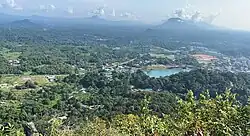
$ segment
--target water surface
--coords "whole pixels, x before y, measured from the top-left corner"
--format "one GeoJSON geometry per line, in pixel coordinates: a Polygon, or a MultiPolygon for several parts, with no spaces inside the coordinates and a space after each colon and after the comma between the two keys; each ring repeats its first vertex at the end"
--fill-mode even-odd
{"type": "Polygon", "coordinates": [[[170,76],[174,74],[176,74],[180,72],[187,72],[191,70],[179,68],[174,68],[172,69],[156,69],[145,71],[146,74],[151,77],[155,77],[157,78],[161,77],[170,76]]]}

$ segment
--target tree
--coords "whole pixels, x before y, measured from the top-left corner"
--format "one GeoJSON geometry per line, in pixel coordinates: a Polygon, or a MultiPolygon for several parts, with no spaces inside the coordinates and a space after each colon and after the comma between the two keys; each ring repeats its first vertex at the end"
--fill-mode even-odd
{"type": "Polygon", "coordinates": [[[227,90],[225,93],[216,96],[216,98],[211,98],[208,92],[200,95],[200,99],[196,100],[192,91],[188,92],[186,101],[180,100],[176,115],[172,116],[169,122],[173,122],[168,126],[173,126],[171,129],[171,134],[182,135],[195,135],[195,134],[215,136],[220,135],[247,135],[248,132],[242,131],[248,129],[249,126],[245,126],[245,121],[242,120],[242,115],[241,106],[236,99],[236,95],[227,90]]]}

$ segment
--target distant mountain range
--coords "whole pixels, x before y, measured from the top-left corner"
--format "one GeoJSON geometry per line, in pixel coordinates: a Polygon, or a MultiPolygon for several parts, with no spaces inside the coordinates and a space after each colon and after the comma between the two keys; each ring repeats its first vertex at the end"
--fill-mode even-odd
{"type": "MultiPolygon", "coordinates": [[[[207,23],[181,19],[182,18],[171,18],[169,19],[165,22],[159,25],[155,26],[151,25],[147,25],[143,23],[138,21],[134,21],[120,20],[121,21],[107,20],[102,18],[98,16],[94,16],[86,18],[67,18],[36,16],[38,15],[29,16],[25,16],[11,15],[0,13],[0,26],[22,27],[39,28],[63,27],[67,27],[71,26],[81,28],[91,28],[92,25],[121,27],[129,27],[140,28],[140,27],[148,32],[155,31],[163,31],[167,32],[169,31],[182,33],[183,31],[192,32],[206,30],[227,30],[207,23]]],[[[99,28],[94,27],[97,29],[99,28]]]]}
{"type": "Polygon", "coordinates": [[[98,16],[94,16],[86,18],[68,18],[50,17],[46,17],[34,15],[32,16],[25,16],[11,15],[0,13],[0,24],[10,24],[14,23],[14,25],[21,24],[25,23],[25,25],[29,25],[35,26],[35,24],[39,25],[48,26],[65,26],[80,25],[84,25],[88,24],[93,25],[93,24],[100,25],[122,26],[141,25],[146,25],[141,22],[137,21],[127,21],[123,20],[119,21],[108,20],[101,18],[98,16]]]}

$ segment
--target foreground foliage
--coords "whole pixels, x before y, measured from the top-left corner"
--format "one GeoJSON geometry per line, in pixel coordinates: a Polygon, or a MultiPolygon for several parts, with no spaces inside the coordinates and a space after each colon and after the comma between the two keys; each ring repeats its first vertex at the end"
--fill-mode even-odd
{"type": "MultiPolygon", "coordinates": [[[[227,90],[226,92],[213,98],[210,97],[208,91],[200,95],[199,99],[195,99],[193,92],[189,91],[185,100],[179,99],[177,107],[174,112],[164,115],[161,117],[154,115],[148,107],[149,106],[150,98],[146,97],[141,103],[140,113],[136,114],[124,114],[118,115],[109,120],[104,120],[100,118],[96,118],[91,121],[89,120],[77,127],[73,128],[64,125],[62,119],[56,118],[50,120],[50,127],[48,127],[47,134],[51,136],[80,136],[84,135],[89,136],[120,136],[133,135],[146,136],[155,135],[153,136],[167,135],[174,136],[178,135],[189,136],[197,135],[216,136],[229,136],[233,135],[242,136],[246,136],[250,134],[250,105],[241,105],[236,99],[236,95],[227,90]]],[[[1,135],[16,135],[21,136],[22,134],[19,129],[9,128],[7,129],[2,126],[1,135]]]]}

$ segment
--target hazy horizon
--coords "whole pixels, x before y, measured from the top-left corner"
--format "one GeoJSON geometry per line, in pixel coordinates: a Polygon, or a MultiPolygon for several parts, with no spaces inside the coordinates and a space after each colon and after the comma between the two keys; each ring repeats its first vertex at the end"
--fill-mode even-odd
{"type": "Polygon", "coordinates": [[[223,0],[219,1],[215,0],[206,1],[192,0],[159,0],[155,1],[145,0],[144,1],[140,0],[74,0],[67,0],[63,1],[57,0],[42,0],[44,1],[36,0],[0,0],[0,12],[2,13],[22,15],[37,15],[55,17],[86,17],[95,15],[104,18],[112,20],[138,20],[147,23],[158,23],[171,17],[179,17],[184,19],[198,21],[202,21],[214,24],[214,25],[237,29],[250,30],[250,19],[243,14],[248,13],[250,10],[247,5],[250,5],[250,1],[246,0],[242,0],[240,3],[234,0],[223,0]]]}

